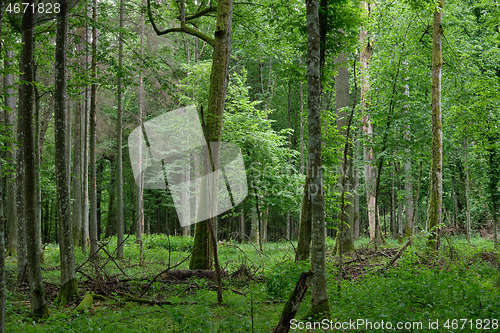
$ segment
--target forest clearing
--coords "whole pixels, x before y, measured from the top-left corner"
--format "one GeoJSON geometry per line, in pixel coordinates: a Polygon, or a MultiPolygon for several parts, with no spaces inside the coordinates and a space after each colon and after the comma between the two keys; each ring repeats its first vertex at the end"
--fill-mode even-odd
{"type": "Polygon", "coordinates": [[[0,332],[314,332],[500,332],[500,258],[498,234],[500,194],[500,6],[497,0],[464,1],[450,0],[103,0],[0,0],[0,55],[2,62],[2,111],[0,117],[0,332]]]}

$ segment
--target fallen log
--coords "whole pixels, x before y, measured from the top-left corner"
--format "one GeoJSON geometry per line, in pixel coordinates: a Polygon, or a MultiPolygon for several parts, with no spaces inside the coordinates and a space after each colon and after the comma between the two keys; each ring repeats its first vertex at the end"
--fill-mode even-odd
{"type": "Polygon", "coordinates": [[[299,309],[302,300],[308,288],[310,280],[313,274],[310,270],[309,272],[303,272],[300,277],[293,291],[290,295],[283,309],[282,314],[280,320],[278,324],[273,331],[273,333],[287,333],[290,329],[290,322],[295,316],[295,315],[299,309]]]}
{"type": "Polygon", "coordinates": [[[129,294],[124,293],[123,296],[123,300],[126,301],[134,302],[142,304],[155,305],[184,305],[197,304],[197,302],[175,302],[164,300],[155,300],[142,298],[133,296],[129,294]]]}
{"type": "MultiPolygon", "coordinates": [[[[215,279],[215,270],[169,270],[164,272],[159,276],[164,280],[184,280],[195,277],[196,278],[203,278],[213,280],[215,279]]],[[[227,271],[221,271],[222,275],[225,276],[227,275],[227,271]]]]}

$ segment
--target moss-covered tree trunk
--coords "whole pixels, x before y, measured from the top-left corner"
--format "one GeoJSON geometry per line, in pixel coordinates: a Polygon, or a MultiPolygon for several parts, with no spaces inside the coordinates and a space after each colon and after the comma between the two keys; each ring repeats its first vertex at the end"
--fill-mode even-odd
{"type": "Polygon", "coordinates": [[[442,13],[444,5],[443,0],[440,0],[438,8],[434,13],[433,28],[432,76],[432,150],[431,173],[431,183],[429,209],[429,216],[428,229],[430,233],[428,240],[428,245],[430,249],[437,250],[439,244],[438,240],[439,234],[439,224],[441,223],[442,207],[442,129],[441,102],[441,75],[443,63],[442,56],[442,35],[443,31],[442,24],[442,13]]]}
{"type": "Polygon", "coordinates": [[[308,175],[310,176],[309,195],[311,202],[311,269],[313,273],[312,281],[311,304],[310,314],[317,318],[328,317],[330,310],[326,285],[325,248],[325,239],[326,235],[325,224],[325,206],[322,171],[321,142],[321,95],[322,91],[320,57],[320,29],[319,6],[318,0],[307,0],[306,3],[308,55],[307,64],[309,144],[308,149],[309,160],[308,167],[308,175]]]}
{"type": "MultiPolygon", "coordinates": [[[[23,137],[24,183],[24,192],[25,224],[28,272],[30,284],[30,299],[31,311],[34,317],[39,318],[48,316],[48,309],[45,300],[44,295],[40,261],[40,254],[36,239],[36,192],[35,147],[33,126],[32,122],[33,116],[33,105],[34,99],[32,82],[33,84],[34,19],[34,15],[32,11],[28,10],[24,12],[22,20],[22,47],[20,61],[21,82],[19,92],[19,112],[21,119],[19,125],[22,129],[23,137]]],[[[35,5],[33,1],[28,1],[28,8],[35,5]]]]}
{"type": "MultiPolygon", "coordinates": [[[[220,0],[217,5],[217,19],[214,37],[212,63],[209,93],[208,110],[206,120],[206,140],[209,144],[212,142],[220,142],[222,131],[223,114],[227,90],[230,55],[232,18],[233,10],[233,0],[220,0]]],[[[190,269],[209,269],[211,266],[211,254],[210,247],[213,248],[212,255],[217,256],[217,243],[216,238],[212,239],[212,246],[210,246],[210,239],[209,231],[212,230],[214,236],[217,234],[215,229],[217,218],[216,216],[208,220],[201,222],[196,226],[193,252],[190,264],[190,269]]],[[[215,168],[218,164],[218,153],[216,148],[212,152],[212,160],[215,168]]],[[[212,210],[217,207],[211,207],[212,210]]]]}
{"type": "Polygon", "coordinates": [[[60,255],[61,267],[61,288],[57,299],[62,306],[71,301],[73,297],[78,295],[77,284],[75,273],[74,255],[73,246],[73,232],[71,216],[70,183],[68,165],[68,155],[67,151],[70,149],[67,138],[69,134],[67,130],[68,114],[66,98],[67,94],[66,90],[67,86],[66,79],[66,66],[68,18],[68,0],[60,0],[60,11],[57,15],[56,50],[55,55],[55,87],[54,102],[55,158],[58,214],[60,255]]]}

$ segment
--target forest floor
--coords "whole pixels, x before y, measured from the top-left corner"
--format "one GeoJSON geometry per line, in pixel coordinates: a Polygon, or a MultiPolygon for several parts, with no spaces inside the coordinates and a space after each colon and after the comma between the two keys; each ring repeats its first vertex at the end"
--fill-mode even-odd
{"type": "MultiPolygon", "coordinates": [[[[116,239],[111,239],[102,252],[97,266],[88,261],[80,249],[75,250],[80,292],[82,298],[86,291],[92,291],[107,298],[95,301],[82,311],[74,310],[81,299],[63,307],[52,304],[57,295],[59,282],[59,249],[57,244],[46,244],[43,253],[44,261],[42,265],[46,296],[50,305],[51,318],[35,323],[29,315],[29,286],[16,284],[16,259],[7,257],[7,287],[6,332],[270,332],[278,322],[285,301],[295,285],[301,272],[309,270],[308,263],[295,264],[293,260],[296,243],[284,242],[264,243],[262,253],[253,244],[224,241],[219,247],[221,267],[225,268],[223,305],[217,306],[216,288],[213,280],[202,278],[177,279],[171,274],[161,272],[180,263],[176,270],[187,269],[193,238],[169,237],[162,235],[144,235],[143,263],[140,262],[140,249],[132,235],[125,241],[124,260],[110,259],[116,246],[116,239]],[[134,297],[148,300],[148,304],[140,304],[134,297]]],[[[334,240],[327,238],[327,275],[332,325],[364,319],[364,324],[349,332],[494,332],[498,330],[500,315],[500,288],[499,284],[500,256],[493,248],[493,242],[474,236],[471,247],[460,237],[445,238],[441,239],[441,249],[434,258],[426,251],[424,236],[416,236],[412,243],[395,263],[382,272],[382,268],[397,254],[402,245],[397,240],[387,239],[387,245],[375,250],[365,238],[356,241],[356,252],[343,258],[343,271],[339,289],[339,274],[338,257],[331,256],[334,240]],[[395,325],[399,322],[415,326],[407,329],[387,329],[388,321],[395,325]],[[438,322],[439,330],[431,330],[428,324],[438,322]],[[383,320],[386,329],[376,329],[383,320]],[[375,325],[371,330],[368,321],[375,325]]],[[[309,290],[295,318],[303,320],[310,304],[309,290]]]]}

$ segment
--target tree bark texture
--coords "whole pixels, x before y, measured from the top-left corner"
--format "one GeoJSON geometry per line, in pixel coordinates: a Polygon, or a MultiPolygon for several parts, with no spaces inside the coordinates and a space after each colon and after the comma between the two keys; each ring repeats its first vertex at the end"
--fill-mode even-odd
{"type": "MultiPolygon", "coordinates": [[[[136,199],[137,222],[137,234],[141,229],[144,233],[144,197],[143,174],[141,173],[137,184],[136,193],[137,201],[136,199]]],[[[143,80],[142,70],[140,70],[138,80],[137,100],[138,104],[138,125],[142,126],[144,99],[145,94],[143,80]]],[[[144,53],[145,22],[144,11],[141,14],[139,30],[140,40],[140,48],[139,52],[142,57],[144,53]]],[[[143,158],[142,146],[139,146],[138,161],[139,169],[141,169],[142,158],[143,158]]],[[[120,1],[120,25],[123,29],[123,1],[120,1]]],[[[120,37],[121,55],[121,61],[120,66],[122,66],[123,59],[123,41],[121,40],[122,36],[120,37]]],[[[145,7],[145,0],[142,0],[142,6],[145,7]]]]}
{"type": "MultiPolygon", "coordinates": [[[[17,128],[16,115],[16,98],[14,84],[13,64],[11,60],[14,58],[14,51],[6,49],[5,54],[4,68],[7,71],[4,76],[5,102],[6,109],[5,112],[5,120],[9,135],[14,140],[17,128]]],[[[7,255],[17,256],[18,238],[18,223],[16,203],[16,189],[15,178],[16,176],[14,172],[8,172],[7,179],[7,220],[6,218],[7,242],[6,247],[7,255]]],[[[9,140],[6,147],[8,147],[6,156],[9,164],[13,166],[11,169],[16,171],[17,146],[9,140]]]]}
{"type": "MultiPolygon", "coordinates": [[[[72,200],[73,242],[74,246],[79,245],[82,239],[81,231],[83,214],[83,199],[82,195],[83,189],[83,151],[82,146],[83,140],[82,136],[83,132],[82,125],[84,124],[82,103],[80,100],[76,100],[74,110],[73,148],[73,173],[74,177],[72,183],[72,189],[71,193],[73,201],[72,200]]],[[[78,62],[79,64],[79,75],[82,75],[85,58],[82,55],[85,36],[85,30],[82,28],[78,28],[77,33],[80,42],[76,46],[76,51],[79,56],[78,62]]],[[[82,95],[81,91],[78,95],[82,95]]]]}
{"type": "Polygon", "coordinates": [[[470,244],[471,231],[470,208],[470,191],[469,189],[470,185],[469,176],[469,172],[468,151],[467,138],[465,138],[464,143],[464,158],[465,180],[465,189],[466,211],[466,238],[468,243],[470,244]]]}
{"type": "MultiPolygon", "coordinates": [[[[206,140],[210,145],[210,142],[220,142],[222,130],[222,126],[223,114],[227,90],[232,30],[233,0],[220,0],[217,5],[217,19],[214,36],[212,63],[209,92],[208,109],[206,123],[206,140]]],[[[215,238],[216,232],[215,227],[218,219],[214,217],[208,220],[198,223],[195,231],[195,235],[193,253],[190,265],[190,269],[208,269],[211,265],[211,255],[216,255],[216,239],[211,239],[213,249],[212,254],[206,250],[206,246],[210,246],[209,224],[211,223],[215,238]]],[[[212,151],[213,168],[218,165],[218,151],[212,151]]],[[[217,177],[213,177],[214,182],[218,181],[217,177]]],[[[212,210],[217,207],[210,207],[212,210]]]]}
{"type": "MultiPolygon", "coordinates": [[[[6,221],[4,217],[4,208],[3,201],[0,197],[0,333],[4,333],[5,329],[5,307],[6,303],[5,284],[6,280],[5,269],[5,231],[6,221]]],[[[3,26],[3,21],[5,6],[5,0],[0,0],[0,40],[3,40],[2,30],[3,26]]],[[[3,189],[2,182],[0,177],[0,193],[3,193],[3,189]]],[[[2,162],[0,158],[0,175],[2,174],[2,162]]],[[[0,52],[3,49],[3,45],[0,45],[0,52]]],[[[6,110],[7,113],[11,110],[6,110]]]]}
{"type": "Polygon", "coordinates": [[[311,200],[311,269],[313,273],[312,281],[311,304],[310,313],[315,317],[328,317],[330,310],[326,286],[325,247],[326,232],[325,227],[325,206],[322,171],[321,142],[321,95],[322,91],[320,57],[320,25],[318,0],[306,0],[307,40],[308,49],[307,70],[308,92],[308,123],[309,127],[308,168],[310,179],[309,193],[311,200]]]}
{"type": "Polygon", "coordinates": [[[311,204],[309,191],[310,183],[310,178],[307,174],[304,187],[304,192],[301,210],[300,216],[299,227],[298,241],[295,261],[303,261],[309,259],[310,252],[311,236],[311,204]]]}
{"type": "Polygon", "coordinates": [[[436,251],[439,245],[438,239],[439,235],[439,225],[442,219],[442,155],[443,151],[442,144],[442,127],[441,104],[441,76],[443,63],[442,56],[442,36],[443,32],[442,23],[442,13],[444,5],[444,1],[440,0],[438,9],[434,12],[433,27],[432,75],[432,86],[431,90],[432,100],[432,150],[431,173],[431,183],[429,209],[428,226],[430,234],[428,241],[429,248],[436,251]]]}
{"type": "MultiPolygon", "coordinates": [[[[360,33],[360,39],[362,47],[360,52],[361,74],[361,104],[364,115],[362,120],[363,122],[363,131],[367,141],[363,147],[365,164],[364,168],[365,174],[364,173],[367,199],[367,207],[368,213],[370,242],[374,241],[376,236],[375,205],[375,192],[377,172],[374,163],[374,154],[372,145],[373,129],[372,122],[368,114],[369,106],[368,93],[370,89],[370,85],[368,73],[368,69],[373,50],[371,41],[368,35],[368,31],[363,27],[360,33]]],[[[362,7],[366,12],[369,17],[372,4],[367,1],[362,1],[362,7]]]]}
{"type": "Polygon", "coordinates": [[[73,299],[73,297],[78,295],[77,284],[75,273],[75,269],[73,243],[73,232],[71,216],[70,180],[68,166],[68,155],[67,151],[71,150],[66,137],[70,135],[67,131],[68,113],[67,107],[66,92],[67,85],[66,76],[67,33],[68,27],[68,0],[60,0],[60,11],[57,16],[56,48],[55,61],[55,89],[54,93],[55,147],[56,187],[57,204],[58,208],[59,238],[61,273],[60,279],[61,287],[58,297],[60,304],[64,305],[73,299]]]}
{"type": "MultiPolygon", "coordinates": [[[[116,213],[117,247],[117,258],[123,258],[123,253],[124,221],[123,212],[124,208],[123,203],[123,140],[122,119],[123,115],[122,96],[123,84],[122,80],[123,70],[123,37],[124,15],[124,0],[120,0],[120,21],[119,44],[118,65],[119,67],[117,99],[118,116],[117,125],[117,178],[116,182],[117,188],[117,209],[116,213]]],[[[142,241],[142,235],[143,231],[142,228],[136,230],[136,241],[139,245],[142,241]]]]}
{"type": "Polygon", "coordinates": [[[405,162],[404,167],[405,191],[406,208],[405,211],[405,237],[411,237],[414,233],[414,223],[413,219],[414,213],[413,190],[413,178],[411,169],[412,165],[411,159],[410,158],[405,162]]]}
{"type": "MultiPolygon", "coordinates": [[[[94,80],[91,89],[90,115],[89,138],[89,190],[89,225],[90,247],[90,256],[94,256],[98,249],[97,222],[97,194],[96,151],[96,127],[97,105],[97,84],[95,81],[97,77],[97,28],[94,24],[92,28],[92,47],[91,74],[94,80]]],[[[92,9],[92,19],[96,25],[97,23],[97,0],[95,0],[92,9]]]]}
{"type": "MultiPolygon", "coordinates": [[[[21,52],[20,64],[21,80],[19,95],[19,114],[21,118],[19,125],[22,129],[23,137],[24,183],[24,192],[25,224],[28,272],[30,287],[30,303],[33,316],[39,318],[48,316],[48,309],[45,301],[41,271],[40,258],[40,254],[36,238],[36,189],[35,150],[34,133],[32,121],[33,119],[33,108],[34,96],[32,83],[33,81],[33,56],[34,34],[34,14],[29,9],[23,14],[22,25],[22,40],[23,46],[21,52]]],[[[33,1],[29,1],[29,5],[33,5],[33,1]]]]}

